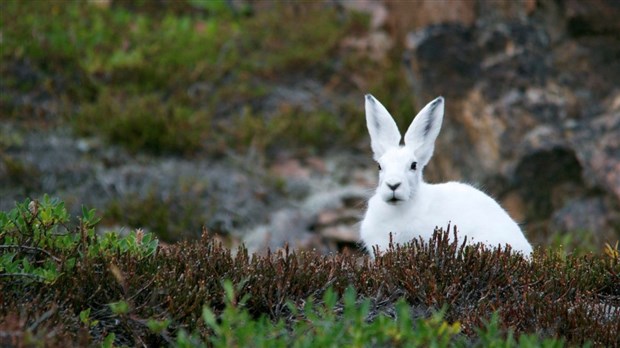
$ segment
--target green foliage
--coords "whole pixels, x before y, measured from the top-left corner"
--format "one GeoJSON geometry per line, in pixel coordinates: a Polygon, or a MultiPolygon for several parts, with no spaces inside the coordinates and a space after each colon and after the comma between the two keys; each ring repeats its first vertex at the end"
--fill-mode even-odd
{"type": "MultiPolygon", "coordinates": [[[[343,345],[356,347],[371,346],[433,346],[444,347],[456,342],[457,336],[460,332],[460,326],[458,322],[452,324],[445,321],[443,312],[438,312],[427,318],[413,319],[410,305],[400,298],[394,305],[395,317],[381,314],[369,321],[371,303],[369,299],[360,300],[353,288],[347,288],[341,300],[342,304],[338,304],[336,295],[333,291],[328,289],[324,296],[322,305],[314,305],[312,301],[308,301],[301,316],[306,319],[297,321],[294,330],[298,335],[291,340],[301,346],[339,346],[343,345]]],[[[298,315],[292,305],[293,314],[298,315]]]]}
{"type": "Polygon", "coordinates": [[[209,115],[203,111],[196,111],[182,105],[176,106],[170,103],[164,103],[159,96],[155,95],[134,96],[127,99],[114,97],[108,93],[102,93],[96,103],[85,105],[75,119],[74,124],[78,131],[84,134],[98,134],[104,136],[109,142],[122,145],[132,151],[146,150],[156,154],[175,153],[188,153],[193,152],[201,148],[202,139],[208,136],[209,130],[209,115]]]}
{"type": "Polygon", "coordinates": [[[108,304],[110,308],[115,315],[119,315],[126,314],[129,312],[129,306],[127,302],[122,300],[117,302],[113,302],[108,304]]]}
{"type": "Polygon", "coordinates": [[[161,334],[168,328],[171,323],[171,319],[160,320],[156,320],[152,318],[149,318],[147,322],[148,327],[153,333],[157,334],[161,334]]]}
{"type": "MultiPolygon", "coordinates": [[[[175,154],[192,155],[202,151],[216,156],[231,150],[246,151],[250,147],[267,152],[280,148],[321,151],[338,145],[353,146],[365,135],[361,95],[369,91],[378,94],[399,119],[410,119],[413,107],[398,58],[398,49],[384,62],[373,61],[363,52],[342,50],[341,43],[345,37],[363,36],[368,31],[369,17],[355,13],[343,15],[334,8],[309,4],[274,4],[273,9],[252,12],[245,8],[232,9],[227,2],[197,1],[175,1],[161,8],[147,2],[114,1],[114,6],[99,6],[90,2],[73,2],[69,3],[8,1],[2,11],[3,37],[2,72],[7,90],[14,94],[37,94],[43,91],[58,100],[65,120],[81,135],[95,135],[133,151],[146,151],[156,154],[175,154]],[[297,79],[304,81],[309,77],[329,90],[354,90],[360,97],[354,104],[347,100],[318,103],[312,111],[304,111],[281,102],[274,108],[263,107],[273,86],[292,86],[297,79]],[[372,83],[363,89],[350,78],[355,74],[372,83]],[[19,77],[23,69],[35,78],[25,79],[19,77]]],[[[8,99],[0,104],[8,113],[26,119],[36,113],[8,99]]]]}
{"type": "Polygon", "coordinates": [[[80,322],[90,328],[95,326],[100,322],[97,320],[92,320],[90,316],[91,312],[91,308],[87,308],[87,309],[80,312],[79,314],[80,322]]]}
{"type": "Polygon", "coordinates": [[[225,281],[224,285],[225,299],[225,307],[220,316],[216,315],[214,310],[208,307],[202,308],[202,319],[210,331],[204,342],[198,333],[190,335],[183,331],[178,334],[175,346],[180,347],[330,347],[376,347],[380,346],[401,347],[550,347],[559,348],[564,346],[563,340],[554,339],[542,339],[534,335],[521,335],[517,342],[511,330],[506,332],[500,328],[499,316],[495,312],[488,323],[477,329],[477,340],[473,342],[461,334],[461,326],[460,322],[450,323],[445,320],[445,310],[433,313],[430,317],[414,318],[411,313],[411,306],[405,301],[401,299],[394,304],[394,317],[383,313],[369,321],[371,301],[367,299],[360,300],[354,288],[347,288],[340,301],[335,291],[330,288],[324,293],[321,304],[315,304],[310,297],[300,312],[291,301],[288,305],[294,319],[289,325],[281,318],[274,322],[264,315],[254,319],[245,306],[245,301],[236,302],[231,281],[225,281]]]}
{"type": "Polygon", "coordinates": [[[347,26],[339,22],[335,11],[318,11],[311,8],[304,14],[290,14],[283,8],[279,11],[271,11],[240,24],[240,30],[247,30],[257,35],[250,35],[238,36],[238,46],[223,58],[226,62],[226,68],[232,68],[237,64],[242,64],[242,70],[267,76],[293,70],[299,71],[303,67],[325,69],[330,67],[330,54],[347,31],[347,26]]]}
{"type": "MultiPolygon", "coordinates": [[[[16,258],[17,254],[16,252],[5,252],[0,258],[0,271],[2,274],[9,275],[21,276],[34,281],[40,281],[49,283],[55,281],[59,275],[56,265],[50,261],[37,265],[33,265],[27,258],[16,258]]],[[[3,249],[8,249],[8,246],[2,245],[3,249]]]]}
{"type": "Polygon", "coordinates": [[[489,320],[485,323],[484,327],[476,329],[477,335],[477,340],[475,346],[480,347],[498,348],[511,347],[534,347],[557,348],[564,347],[564,339],[554,339],[550,338],[542,339],[535,335],[521,335],[518,340],[514,338],[514,334],[510,331],[505,335],[501,332],[503,331],[500,326],[500,317],[497,312],[494,312],[489,320]]]}
{"type": "Polygon", "coordinates": [[[126,236],[120,237],[115,233],[109,233],[99,236],[95,234],[95,228],[100,220],[94,209],[82,208],[82,215],[79,219],[79,224],[74,228],[69,227],[70,218],[63,202],[44,194],[42,201],[28,199],[21,203],[17,203],[15,208],[7,212],[0,212],[0,272],[5,276],[24,279],[28,281],[54,282],[64,273],[72,271],[77,261],[85,257],[108,254],[129,254],[139,259],[154,255],[159,241],[151,234],[146,234],[139,230],[133,231],[126,236]]]}
{"type": "Polygon", "coordinates": [[[103,348],[112,348],[114,345],[114,341],[116,337],[117,336],[113,333],[110,333],[110,334],[106,336],[104,340],[102,341],[101,346],[103,348]]]}
{"type": "Polygon", "coordinates": [[[127,253],[140,258],[148,257],[154,254],[157,248],[158,240],[150,233],[144,233],[140,230],[130,232],[126,237],[119,237],[119,235],[115,233],[107,233],[102,236],[97,243],[92,245],[89,249],[89,255],[93,256],[108,253],[117,253],[119,252],[123,254],[127,253]]]}
{"type": "Polygon", "coordinates": [[[316,148],[326,148],[330,145],[341,142],[342,136],[351,120],[348,114],[339,118],[330,113],[324,112],[309,113],[292,108],[285,108],[279,113],[268,118],[261,115],[252,114],[247,107],[239,117],[235,127],[225,133],[231,138],[237,139],[238,151],[251,146],[262,152],[274,151],[279,148],[290,148],[299,144],[312,144],[316,148]]]}

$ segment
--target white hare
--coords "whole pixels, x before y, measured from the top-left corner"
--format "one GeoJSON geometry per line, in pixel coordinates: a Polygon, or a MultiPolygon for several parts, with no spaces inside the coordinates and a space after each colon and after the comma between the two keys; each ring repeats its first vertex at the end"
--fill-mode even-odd
{"type": "Polygon", "coordinates": [[[393,244],[402,244],[420,236],[425,240],[430,239],[436,227],[445,227],[449,224],[457,227],[457,238],[467,236],[468,244],[481,242],[490,247],[510,245],[514,251],[521,252],[527,256],[532,252],[532,248],[519,227],[496,201],[484,193],[469,185],[457,182],[450,182],[439,184],[428,184],[423,181],[422,172],[433,153],[435,140],[439,133],[444,113],[444,99],[440,96],[425,106],[414,119],[404,137],[404,146],[400,145],[401,135],[395,122],[383,105],[368,93],[365,97],[366,119],[371,141],[374,158],[379,163],[379,182],[375,193],[368,203],[368,209],[361,224],[361,239],[371,254],[373,246],[378,246],[380,251],[384,251],[389,247],[391,233],[393,244]]]}

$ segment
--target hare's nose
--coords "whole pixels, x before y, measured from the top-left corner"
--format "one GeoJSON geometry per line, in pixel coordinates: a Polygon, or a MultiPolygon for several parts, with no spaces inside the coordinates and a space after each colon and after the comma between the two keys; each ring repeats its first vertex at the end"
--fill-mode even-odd
{"type": "Polygon", "coordinates": [[[386,183],[389,188],[393,191],[395,191],[401,184],[402,183],[389,184],[391,183],[386,183]]]}

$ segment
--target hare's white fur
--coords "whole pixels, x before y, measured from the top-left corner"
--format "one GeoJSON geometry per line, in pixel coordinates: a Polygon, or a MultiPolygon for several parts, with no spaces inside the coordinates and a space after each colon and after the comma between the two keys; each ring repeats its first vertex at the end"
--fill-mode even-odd
{"type": "Polygon", "coordinates": [[[470,185],[457,182],[450,182],[439,184],[428,184],[423,181],[422,171],[433,154],[435,140],[440,130],[444,112],[444,98],[438,97],[423,108],[412,122],[404,137],[404,146],[400,145],[401,135],[392,117],[382,104],[368,93],[365,98],[366,119],[375,160],[379,163],[380,170],[378,186],[374,195],[368,202],[368,209],[361,224],[361,239],[371,254],[375,245],[382,252],[389,247],[391,233],[393,244],[404,244],[415,238],[421,237],[426,240],[430,239],[436,227],[456,226],[458,238],[466,236],[468,244],[481,242],[490,247],[510,245],[513,250],[528,255],[532,252],[532,248],[520,228],[494,199],[470,185]]]}

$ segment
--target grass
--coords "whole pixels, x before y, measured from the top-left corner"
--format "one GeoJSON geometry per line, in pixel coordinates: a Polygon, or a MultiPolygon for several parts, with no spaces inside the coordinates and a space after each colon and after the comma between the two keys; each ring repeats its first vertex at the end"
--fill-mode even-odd
{"type": "Polygon", "coordinates": [[[608,246],[604,253],[576,256],[557,250],[536,250],[530,261],[507,250],[486,250],[480,246],[468,247],[448,242],[448,233],[439,231],[427,242],[415,240],[409,245],[396,247],[375,261],[350,255],[321,256],[311,252],[282,250],[265,256],[250,255],[242,247],[234,253],[205,233],[201,240],[161,247],[151,235],[137,230],[124,237],[114,233],[99,236],[93,232],[99,221],[95,212],[85,208],[78,219],[69,216],[62,202],[47,197],[40,201],[24,201],[11,210],[0,213],[0,330],[3,344],[60,346],[75,345],[131,346],[142,344],[153,346],[289,346],[305,347],[326,346],[449,346],[556,347],[580,345],[613,346],[619,344],[620,262],[617,246],[608,246]]]}
{"type": "Polygon", "coordinates": [[[319,151],[337,146],[354,146],[364,135],[361,96],[367,91],[358,90],[359,102],[353,106],[347,101],[336,101],[336,105],[317,103],[315,112],[301,111],[283,104],[274,109],[265,109],[262,105],[275,85],[290,85],[292,81],[310,78],[331,89],[356,90],[349,82],[353,71],[372,82],[371,90],[384,90],[384,101],[395,110],[408,112],[402,118],[411,118],[412,106],[399,64],[373,62],[359,52],[344,52],[339,45],[346,36],[363,35],[368,29],[368,18],[355,13],[344,16],[333,7],[313,6],[309,4],[275,5],[273,9],[254,13],[248,10],[232,11],[227,5],[188,1],[173,2],[166,7],[117,1],[108,7],[86,2],[27,2],[10,0],[2,4],[1,26],[2,30],[2,87],[7,92],[0,105],[7,115],[18,120],[32,118],[34,114],[47,112],[34,105],[22,105],[9,96],[30,95],[44,96],[57,102],[63,122],[71,125],[79,135],[101,137],[112,144],[119,144],[133,152],[144,151],[157,155],[178,154],[189,156],[199,153],[220,154],[229,151],[244,152],[254,146],[266,153],[285,146],[291,149],[319,151]],[[325,141],[327,137],[341,140],[336,142],[325,141]]]}
{"type": "Polygon", "coordinates": [[[184,106],[175,106],[171,104],[162,102],[159,96],[150,94],[125,98],[103,92],[96,104],[85,105],[73,124],[85,135],[105,134],[109,142],[121,145],[133,152],[146,149],[155,154],[186,153],[191,153],[201,149],[203,140],[209,136],[209,115],[204,111],[197,111],[184,106]]]}

